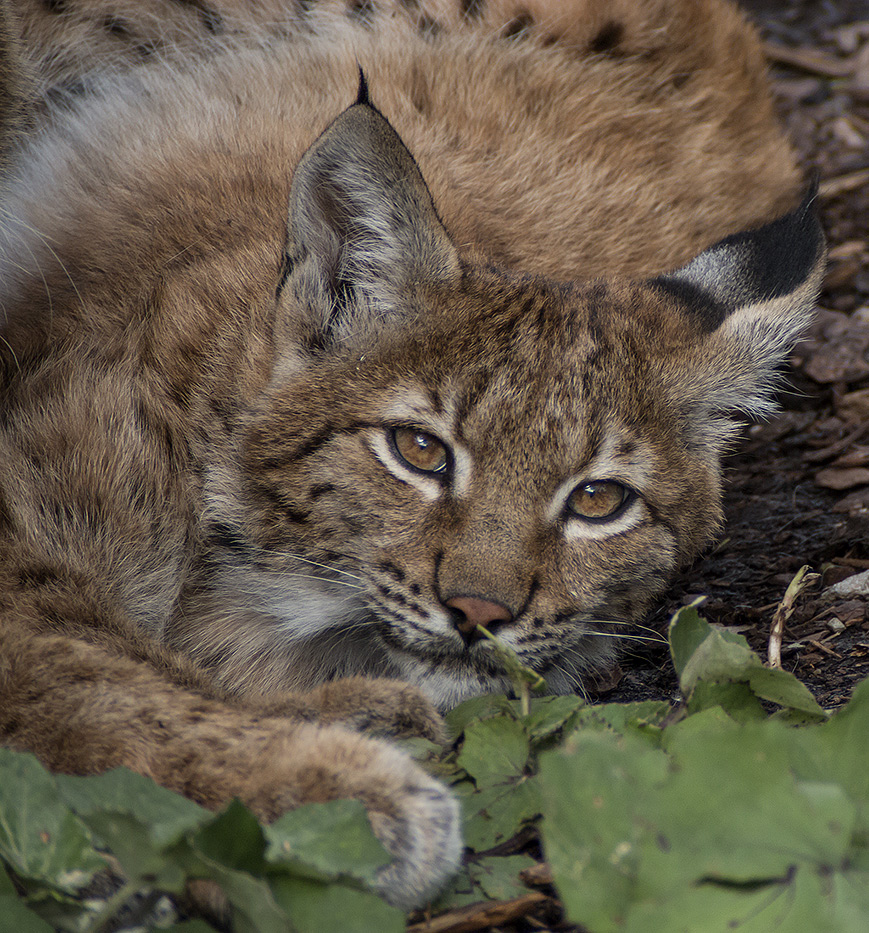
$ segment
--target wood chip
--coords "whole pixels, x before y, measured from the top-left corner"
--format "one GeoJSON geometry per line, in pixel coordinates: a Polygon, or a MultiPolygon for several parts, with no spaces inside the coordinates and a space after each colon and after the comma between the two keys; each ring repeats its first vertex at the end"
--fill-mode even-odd
{"type": "Polygon", "coordinates": [[[807,461],[812,462],[821,462],[832,458],[840,454],[847,449],[855,442],[859,440],[869,432],[869,421],[860,425],[842,439],[836,442],[818,450],[808,451],[803,454],[803,458],[807,461]]]}
{"type": "Polygon", "coordinates": [[[869,569],[869,560],[860,558],[840,557],[834,557],[832,562],[843,566],[858,569],[869,569]]]}
{"type": "MultiPolygon", "coordinates": [[[[828,252],[828,258],[837,261],[846,259],[859,257],[865,253],[869,253],[869,248],[864,241],[851,239],[843,242],[831,248],[828,252]]],[[[869,170],[851,173],[853,175],[866,175],[869,182],[869,170]]],[[[831,179],[830,182],[835,181],[838,179],[831,179]]],[[[843,178],[847,176],[839,176],[843,178]]]]}
{"type": "Polygon", "coordinates": [[[764,52],[768,60],[777,64],[785,65],[828,77],[847,77],[853,74],[855,66],[852,60],[836,58],[817,49],[805,47],[793,48],[771,42],[764,42],[764,52]]]}
{"type": "Polygon", "coordinates": [[[869,170],[863,169],[850,172],[824,180],[819,184],[819,194],[822,199],[829,199],[850,192],[869,184],[869,170]]]}
{"type": "Polygon", "coordinates": [[[824,488],[842,491],[853,489],[859,486],[869,485],[869,469],[861,467],[846,469],[836,469],[832,468],[819,471],[815,476],[816,483],[824,488]]]}
{"type": "Polygon", "coordinates": [[[850,493],[837,502],[831,509],[832,513],[848,515],[853,519],[858,519],[865,520],[869,514],[869,488],[863,487],[850,493]]]}
{"type": "Polygon", "coordinates": [[[837,141],[841,143],[845,146],[852,149],[863,149],[866,143],[865,138],[848,118],[844,116],[840,116],[832,121],[829,125],[829,129],[837,141]]]}
{"type": "Polygon", "coordinates": [[[846,422],[861,423],[869,419],[869,389],[859,389],[845,394],[834,400],[836,415],[846,422]]]}
{"type": "Polygon", "coordinates": [[[423,922],[407,926],[406,933],[472,933],[515,921],[524,917],[543,904],[553,900],[540,892],[531,892],[521,897],[507,901],[491,902],[484,902],[453,910],[423,922]]]}
{"type": "Polygon", "coordinates": [[[863,467],[869,466],[869,446],[863,445],[856,445],[850,450],[846,451],[831,464],[831,467],[842,469],[846,468],[863,467]]]}
{"type": "Polygon", "coordinates": [[[869,334],[855,343],[844,340],[833,342],[821,347],[806,360],[803,369],[813,380],[821,384],[831,384],[837,382],[854,382],[869,375],[869,362],[863,357],[869,343],[869,334]]]}

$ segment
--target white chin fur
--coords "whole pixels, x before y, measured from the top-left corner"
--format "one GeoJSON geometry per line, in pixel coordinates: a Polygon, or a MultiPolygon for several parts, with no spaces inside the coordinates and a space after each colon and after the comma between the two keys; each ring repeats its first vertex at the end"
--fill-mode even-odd
{"type": "Polygon", "coordinates": [[[441,711],[449,710],[464,701],[481,695],[510,692],[511,684],[507,676],[497,677],[487,676],[483,674],[462,674],[443,669],[433,668],[427,663],[406,654],[390,651],[390,659],[399,671],[398,676],[417,686],[424,695],[441,711]]]}

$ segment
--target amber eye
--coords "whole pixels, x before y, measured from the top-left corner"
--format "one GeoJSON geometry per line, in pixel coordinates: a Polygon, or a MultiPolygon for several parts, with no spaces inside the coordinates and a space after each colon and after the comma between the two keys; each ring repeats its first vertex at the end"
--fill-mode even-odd
{"type": "Polygon", "coordinates": [[[450,458],[448,449],[445,444],[431,434],[416,428],[400,427],[392,430],[391,435],[393,446],[400,459],[414,469],[426,473],[442,474],[446,472],[448,467],[450,458]]]}
{"type": "Polygon", "coordinates": [[[575,488],[567,500],[567,510],[570,515],[591,520],[601,520],[613,517],[634,497],[633,491],[619,483],[613,481],[601,480],[583,484],[575,488]]]}

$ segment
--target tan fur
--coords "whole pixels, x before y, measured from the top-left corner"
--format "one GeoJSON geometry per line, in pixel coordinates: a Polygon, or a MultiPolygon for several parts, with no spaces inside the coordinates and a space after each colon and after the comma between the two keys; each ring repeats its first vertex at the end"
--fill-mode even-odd
{"type": "Polygon", "coordinates": [[[0,7],[0,172],[5,168],[10,152],[20,141],[29,128],[36,91],[35,76],[26,59],[20,37],[22,28],[14,10],[4,3],[0,7]]]}
{"type": "Polygon", "coordinates": [[[474,626],[488,624],[558,691],[582,690],[583,671],[611,660],[624,625],[641,618],[676,569],[708,543],[720,523],[720,454],[732,433],[730,411],[767,412],[774,369],[805,322],[822,269],[821,243],[805,206],[777,225],[707,250],[724,236],[774,219],[796,203],[800,182],[788,146],[773,122],[757,38],[726,0],[491,3],[306,4],[85,0],[57,5],[21,2],[25,53],[39,77],[39,133],[20,145],[4,189],[0,351],[0,737],[59,770],[85,774],[123,763],[212,807],[238,795],[266,819],[303,802],[358,796],[397,862],[382,876],[383,893],[399,905],[418,903],[436,890],[459,856],[456,806],[446,791],[388,744],[352,731],[439,736],[437,706],[511,685],[474,626]],[[630,490],[623,509],[600,523],[570,513],[571,493],[602,480],[630,490]],[[422,474],[395,452],[394,430],[422,431],[449,452],[443,474],[422,474]],[[352,103],[362,65],[373,104],[352,103]]]}

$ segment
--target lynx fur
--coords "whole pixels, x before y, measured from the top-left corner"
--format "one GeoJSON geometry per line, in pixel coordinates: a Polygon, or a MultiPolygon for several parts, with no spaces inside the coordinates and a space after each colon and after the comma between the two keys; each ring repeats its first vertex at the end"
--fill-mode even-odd
{"type": "Polygon", "coordinates": [[[720,454],[734,433],[732,413],[767,414],[777,367],[807,321],[823,270],[823,240],[788,147],[774,122],[756,34],[728,0],[375,2],[24,0],[0,11],[0,136],[4,169],[0,255],[0,740],[60,771],[86,774],[123,764],[214,808],[238,796],[266,820],[305,802],[358,797],[395,860],[379,882],[384,896],[403,907],[426,902],[455,868],[462,849],[452,796],[387,740],[390,735],[442,736],[437,711],[478,694],[511,688],[480,627],[493,631],[557,692],[581,691],[585,672],[612,661],[622,634],[642,618],[674,572],[708,543],[720,525],[720,454]]]}

